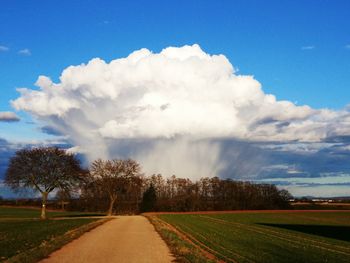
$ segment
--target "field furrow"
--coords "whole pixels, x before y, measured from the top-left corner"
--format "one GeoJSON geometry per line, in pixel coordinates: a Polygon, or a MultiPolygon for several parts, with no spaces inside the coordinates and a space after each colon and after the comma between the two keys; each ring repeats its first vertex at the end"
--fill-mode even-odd
{"type": "Polygon", "coordinates": [[[159,218],[172,225],[185,234],[192,240],[223,260],[231,259],[240,262],[306,262],[310,263],[329,262],[350,262],[350,243],[347,235],[350,228],[350,213],[329,212],[325,217],[322,213],[284,213],[268,213],[246,212],[248,213],[188,214],[166,214],[158,215],[159,218]],[[322,220],[316,221],[317,216],[322,220]]]}
{"type": "Polygon", "coordinates": [[[260,234],[264,235],[268,235],[274,238],[278,238],[295,244],[296,247],[301,246],[306,246],[304,245],[312,246],[332,252],[339,253],[350,256],[350,247],[340,246],[318,241],[310,238],[303,237],[299,235],[292,234],[288,234],[268,229],[264,227],[260,227],[252,225],[247,225],[239,223],[230,222],[223,220],[211,217],[205,216],[200,216],[200,217],[224,224],[232,225],[238,227],[244,228],[249,231],[253,231],[260,234]]]}

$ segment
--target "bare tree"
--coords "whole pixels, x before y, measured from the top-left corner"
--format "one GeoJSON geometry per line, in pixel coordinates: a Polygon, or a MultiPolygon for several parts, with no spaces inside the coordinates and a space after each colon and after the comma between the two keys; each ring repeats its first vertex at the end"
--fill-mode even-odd
{"type": "Polygon", "coordinates": [[[25,149],[19,150],[10,160],[9,166],[6,172],[5,183],[13,189],[16,190],[23,188],[31,188],[40,192],[42,197],[42,203],[41,218],[46,220],[46,205],[48,194],[57,188],[67,190],[72,188],[83,179],[84,170],[80,166],[79,160],[73,155],[68,153],[64,150],[54,147],[41,147],[43,148],[25,149]]]}
{"type": "Polygon", "coordinates": [[[90,171],[92,175],[95,179],[95,183],[102,191],[107,193],[109,198],[109,207],[106,215],[112,215],[113,211],[113,207],[119,195],[127,193],[132,190],[133,183],[133,177],[138,176],[141,169],[139,164],[135,161],[130,159],[124,160],[108,160],[106,161],[99,159],[92,163],[90,171]]]}

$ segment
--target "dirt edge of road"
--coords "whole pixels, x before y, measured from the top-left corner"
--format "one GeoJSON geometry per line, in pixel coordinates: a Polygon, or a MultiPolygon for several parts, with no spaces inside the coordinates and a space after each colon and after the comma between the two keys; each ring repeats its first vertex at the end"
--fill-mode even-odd
{"type": "Polygon", "coordinates": [[[183,233],[177,230],[176,228],[160,219],[155,215],[146,214],[145,216],[151,223],[155,229],[168,246],[171,251],[176,258],[178,262],[211,262],[215,263],[220,262],[224,262],[216,257],[216,256],[209,251],[204,249],[191,240],[190,238],[183,233]]]}

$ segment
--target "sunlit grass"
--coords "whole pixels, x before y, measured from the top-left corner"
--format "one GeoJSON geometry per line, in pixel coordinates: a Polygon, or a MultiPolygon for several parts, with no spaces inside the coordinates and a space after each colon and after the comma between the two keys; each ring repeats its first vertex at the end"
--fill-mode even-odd
{"type": "Polygon", "coordinates": [[[215,255],[224,261],[253,262],[318,262],[350,262],[350,212],[314,213],[316,212],[266,213],[214,214],[192,215],[158,215],[161,219],[173,225],[183,232],[198,245],[203,248],[208,247],[215,251],[215,255]]]}
{"type": "Polygon", "coordinates": [[[98,225],[97,219],[87,217],[95,214],[89,213],[49,211],[48,214],[49,220],[39,220],[40,210],[27,208],[0,207],[0,261],[6,260],[15,256],[20,258],[14,260],[14,262],[35,262],[36,260],[46,256],[53,251],[63,245],[90,229],[98,225]],[[82,218],[63,219],[59,217],[67,217],[77,216],[82,218]],[[60,220],[53,220],[56,218],[60,220]]]}

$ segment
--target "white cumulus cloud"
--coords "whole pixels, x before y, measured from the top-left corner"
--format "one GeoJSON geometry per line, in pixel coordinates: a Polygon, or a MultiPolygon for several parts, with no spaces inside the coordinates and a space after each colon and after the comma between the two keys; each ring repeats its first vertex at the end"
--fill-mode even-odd
{"type": "MultiPolygon", "coordinates": [[[[318,141],[330,136],[350,134],[350,110],[334,111],[325,109],[316,110],[306,106],[298,106],[291,102],[277,100],[274,95],[264,93],[260,83],[251,76],[237,74],[233,66],[224,55],[211,55],[204,52],[197,44],[190,46],[164,48],[160,53],[153,53],[147,49],[141,49],[131,53],[128,57],[116,59],[108,63],[99,58],[94,58],[86,64],[68,67],[62,72],[59,83],[54,83],[47,76],[40,76],[36,83],[40,90],[23,88],[19,89],[20,97],[11,103],[16,109],[27,111],[40,120],[66,136],[74,146],[78,146],[80,151],[88,153],[91,158],[108,156],[112,146],[105,142],[112,140],[135,139],[171,139],[183,136],[190,140],[218,138],[232,138],[248,140],[266,140],[270,141],[281,140],[318,141]]],[[[149,162],[151,158],[143,158],[149,162]]]]}

